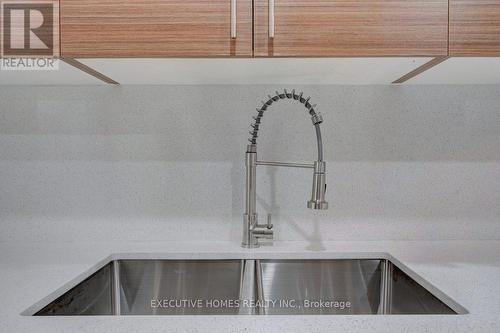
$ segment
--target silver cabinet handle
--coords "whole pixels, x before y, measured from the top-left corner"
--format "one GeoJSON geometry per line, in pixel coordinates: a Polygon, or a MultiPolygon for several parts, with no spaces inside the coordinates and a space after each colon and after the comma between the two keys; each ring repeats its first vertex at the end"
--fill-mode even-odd
{"type": "Polygon", "coordinates": [[[237,36],[237,0],[231,0],[231,9],[230,7],[231,13],[231,20],[230,24],[231,24],[230,32],[231,38],[235,39],[237,36]]]}
{"type": "Polygon", "coordinates": [[[275,36],[275,24],[274,19],[275,21],[274,4],[274,0],[268,0],[268,17],[269,29],[268,27],[269,33],[269,38],[274,38],[275,36]]]}

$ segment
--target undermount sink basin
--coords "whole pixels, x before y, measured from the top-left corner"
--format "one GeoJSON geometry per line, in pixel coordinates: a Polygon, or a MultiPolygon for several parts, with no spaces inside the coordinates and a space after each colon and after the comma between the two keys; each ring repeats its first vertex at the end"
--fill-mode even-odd
{"type": "Polygon", "coordinates": [[[124,259],[110,261],[73,286],[32,307],[31,314],[38,316],[79,315],[266,315],[292,314],[296,315],[373,314],[456,314],[465,313],[465,309],[437,290],[429,291],[434,288],[410,270],[397,267],[390,259],[250,259],[216,260],[124,259]]]}

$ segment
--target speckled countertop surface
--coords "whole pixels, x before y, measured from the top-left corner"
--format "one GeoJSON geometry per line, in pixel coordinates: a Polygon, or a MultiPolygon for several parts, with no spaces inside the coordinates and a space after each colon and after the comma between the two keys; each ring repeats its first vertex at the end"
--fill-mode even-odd
{"type": "Polygon", "coordinates": [[[26,244],[0,243],[0,332],[155,332],[478,332],[500,332],[500,241],[378,241],[374,242],[328,242],[317,244],[298,242],[275,242],[273,246],[267,246],[251,251],[240,248],[237,242],[175,243],[106,242],[90,243],[34,243],[26,244]],[[367,252],[388,253],[467,309],[469,313],[464,315],[360,316],[197,316],[49,317],[33,317],[20,315],[26,309],[68,283],[113,253],[137,253],[190,258],[202,257],[229,258],[248,256],[265,256],[325,258],[367,252]]]}

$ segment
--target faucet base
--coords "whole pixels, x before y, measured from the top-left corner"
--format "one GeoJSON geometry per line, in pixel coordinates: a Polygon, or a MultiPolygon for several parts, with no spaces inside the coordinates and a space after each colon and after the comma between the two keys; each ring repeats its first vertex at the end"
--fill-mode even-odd
{"type": "Polygon", "coordinates": [[[250,249],[253,248],[259,248],[260,246],[260,244],[259,243],[253,244],[249,244],[241,243],[241,247],[244,248],[250,249]]]}
{"type": "Polygon", "coordinates": [[[327,210],[328,208],[328,202],[324,201],[314,201],[312,200],[307,202],[307,206],[309,209],[320,210],[327,210]]]}

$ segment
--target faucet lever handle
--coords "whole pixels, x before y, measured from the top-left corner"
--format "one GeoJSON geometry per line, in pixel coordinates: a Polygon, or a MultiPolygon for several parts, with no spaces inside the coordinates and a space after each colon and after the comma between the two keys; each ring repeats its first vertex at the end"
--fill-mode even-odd
{"type": "Polygon", "coordinates": [[[273,228],[272,219],[271,220],[272,214],[270,213],[268,213],[267,218],[267,229],[271,229],[273,228]]]}

